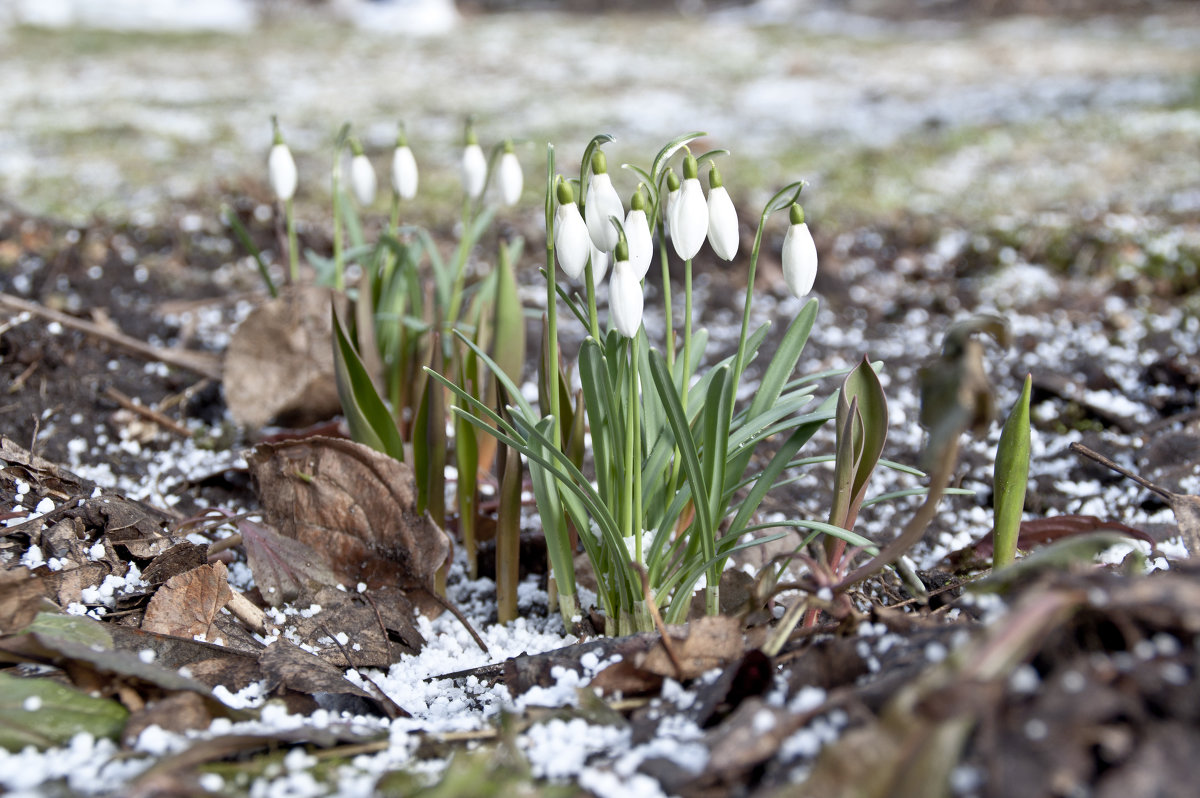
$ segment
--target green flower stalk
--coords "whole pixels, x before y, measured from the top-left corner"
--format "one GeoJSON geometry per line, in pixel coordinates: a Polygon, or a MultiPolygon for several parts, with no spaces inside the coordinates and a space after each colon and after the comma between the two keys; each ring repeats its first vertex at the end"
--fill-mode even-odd
{"type": "Polygon", "coordinates": [[[298,250],[294,211],[294,197],[298,183],[298,174],[295,162],[290,150],[284,140],[276,117],[272,116],[273,134],[273,145],[268,158],[268,173],[270,185],[277,199],[284,204],[285,221],[287,233],[290,282],[294,283],[298,282],[298,250]]]}

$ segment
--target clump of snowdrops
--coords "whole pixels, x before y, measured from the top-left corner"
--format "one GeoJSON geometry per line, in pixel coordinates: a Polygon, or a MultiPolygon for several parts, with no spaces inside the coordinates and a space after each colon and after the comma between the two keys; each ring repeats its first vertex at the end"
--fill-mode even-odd
{"type": "Polygon", "coordinates": [[[684,621],[701,584],[705,612],[718,613],[721,573],[735,551],[779,536],[760,537],[756,513],[767,493],[793,469],[832,458],[800,456],[801,449],[825,422],[837,419],[850,438],[838,470],[850,483],[838,486],[839,505],[829,522],[798,519],[771,527],[798,526],[859,547],[870,544],[850,530],[879,450],[863,452],[862,439],[882,444],[887,414],[873,366],[865,362],[850,372],[845,389],[818,401],[815,395],[827,373],[798,375],[794,372],[818,312],[813,299],[789,322],[778,348],[763,365],[755,397],[742,408],[734,401],[748,365],[757,359],[769,325],[750,331],[756,270],[765,228],[774,213],[789,214],[782,256],[786,283],[800,297],[810,292],[817,269],[817,252],[798,201],[803,181],[780,188],[761,211],[751,249],[741,329],[735,354],[712,363],[706,359],[707,335],[693,321],[692,262],[706,242],[722,260],[735,259],[740,245],[739,222],[718,166],[724,150],[692,155],[687,145],[704,134],[693,133],[666,144],[647,167],[625,165],[638,182],[626,209],[610,175],[603,147],[611,138],[598,135],[585,150],[577,179],[556,173],[554,147],[547,147],[546,205],[546,314],[537,406],[523,397],[517,384],[480,350],[474,350],[496,373],[511,404],[500,414],[442,380],[466,402],[454,411],[527,458],[561,612],[568,622],[579,612],[574,557],[577,539],[595,572],[600,606],[617,633],[648,629],[657,615],[667,622],[684,621]],[[657,251],[663,284],[664,339],[652,342],[643,324],[644,284],[657,251]],[[569,370],[558,350],[557,315],[565,309],[590,331],[569,370]],[[682,320],[671,305],[668,241],[684,272],[682,320]],[[590,432],[590,474],[582,465],[575,443],[584,427],[590,432]],[[596,287],[608,278],[608,315],[598,313],[596,287]],[[764,467],[753,466],[756,453],[770,439],[773,447],[764,467]],[[571,370],[576,372],[580,390],[571,403],[571,370]],[[559,284],[556,267],[561,267],[575,293],[559,284]],[[864,416],[859,396],[872,410],[864,416]]]}

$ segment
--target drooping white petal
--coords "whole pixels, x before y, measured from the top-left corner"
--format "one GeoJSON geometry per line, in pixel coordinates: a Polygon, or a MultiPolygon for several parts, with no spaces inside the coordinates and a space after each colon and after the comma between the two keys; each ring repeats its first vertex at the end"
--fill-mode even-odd
{"type": "Polygon", "coordinates": [[[477,199],[482,193],[486,182],[487,172],[487,165],[486,158],[479,144],[469,144],[464,149],[461,164],[461,173],[464,190],[470,199],[477,199]]]}
{"type": "Polygon", "coordinates": [[[630,210],[625,219],[624,228],[629,249],[629,262],[640,281],[645,277],[649,269],[653,254],[653,243],[652,236],[645,210],[630,210]]]}
{"type": "Polygon", "coordinates": [[[731,261],[737,253],[740,240],[736,210],[728,193],[723,185],[711,189],[708,198],[708,241],[717,255],[727,261],[731,261]]]}
{"type": "Polygon", "coordinates": [[[707,235],[709,223],[709,217],[707,203],[699,180],[695,178],[683,180],[674,213],[674,225],[672,231],[672,241],[676,252],[681,259],[690,260],[698,253],[707,235]]]}
{"type": "Polygon", "coordinates": [[[523,188],[523,175],[520,164],[514,152],[505,152],[501,157],[498,167],[497,181],[502,202],[507,206],[513,206],[519,201],[523,188]]]}
{"type": "Polygon", "coordinates": [[[361,206],[368,206],[374,201],[377,187],[376,176],[374,169],[367,156],[361,154],[353,156],[350,166],[350,176],[351,186],[356,199],[361,206]]]}
{"type": "Polygon", "coordinates": [[[624,218],[624,212],[620,198],[612,184],[610,176],[606,173],[593,174],[588,185],[584,215],[589,233],[596,247],[606,253],[614,250],[618,240],[618,230],[609,217],[624,218]]]}
{"type": "Polygon", "coordinates": [[[298,180],[297,168],[292,155],[287,145],[283,143],[274,144],[268,157],[268,169],[269,181],[273,192],[280,201],[286,201],[292,199],[296,191],[298,180]]]}
{"type": "Polygon", "coordinates": [[[591,258],[593,274],[593,287],[598,288],[602,282],[608,270],[610,259],[609,253],[599,250],[593,244],[591,247],[591,258]]]}
{"type": "Polygon", "coordinates": [[[402,145],[395,148],[392,161],[391,176],[392,188],[400,198],[408,200],[414,198],[417,192],[418,182],[418,170],[414,155],[408,145],[402,145]]]}
{"type": "Polygon", "coordinates": [[[619,261],[614,265],[610,286],[609,303],[613,325],[623,337],[632,338],[637,335],[642,320],[644,301],[641,282],[629,261],[619,261]]]}
{"type": "Polygon", "coordinates": [[[784,238],[782,253],[782,267],[785,280],[792,293],[799,299],[811,292],[816,276],[818,263],[815,243],[806,223],[791,224],[784,238]]]}
{"type": "Polygon", "coordinates": [[[569,202],[559,205],[556,212],[554,236],[555,250],[560,266],[570,279],[579,280],[584,273],[587,261],[592,251],[592,243],[585,224],[576,203],[569,202]]]}
{"type": "Polygon", "coordinates": [[[668,193],[664,213],[664,221],[667,233],[669,237],[674,238],[674,232],[676,224],[675,218],[678,207],[678,201],[681,194],[681,188],[677,188],[668,193]]]}

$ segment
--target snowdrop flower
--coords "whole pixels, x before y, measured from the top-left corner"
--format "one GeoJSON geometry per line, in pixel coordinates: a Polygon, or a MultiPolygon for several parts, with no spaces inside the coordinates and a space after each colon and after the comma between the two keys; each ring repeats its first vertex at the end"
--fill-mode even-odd
{"type": "Polygon", "coordinates": [[[556,211],[554,225],[554,245],[559,264],[570,279],[578,281],[584,273],[587,261],[593,248],[585,223],[574,200],[572,187],[559,175],[556,192],[559,205],[556,211]]]}
{"type": "Polygon", "coordinates": [[[415,197],[418,185],[418,168],[413,154],[408,144],[402,126],[398,134],[391,167],[391,180],[393,192],[401,199],[409,200],[415,197]]]}
{"type": "Polygon", "coordinates": [[[617,245],[618,230],[609,217],[625,218],[622,204],[607,172],[606,158],[602,152],[598,150],[593,155],[591,167],[592,175],[587,188],[584,216],[591,239],[597,248],[603,252],[612,252],[617,245]]]}
{"type": "Polygon", "coordinates": [[[591,259],[593,275],[593,287],[598,288],[602,282],[608,270],[610,260],[610,256],[607,252],[597,249],[593,243],[591,246],[591,259]]]}
{"type": "Polygon", "coordinates": [[[641,280],[629,260],[629,247],[623,239],[617,246],[610,287],[609,298],[610,311],[613,325],[623,337],[632,338],[636,336],[641,325],[644,305],[643,290],[641,280]]]}
{"type": "Polygon", "coordinates": [[[709,173],[710,189],[708,197],[708,227],[707,236],[710,244],[717,255],[724,260],[731,261],[737,253],[740,238],[736,210],[723,184],[717,168],[714,164],[709,173]]]}
{"type": "Polygon", "coordinates": [[[631,208],[624,221],[624,230],[629,251],[629,262],[640,281],[645,278],[653,256],[653,240],[645,210],[645,201],[640,183],[631,200],[631,208]]]}
{"type": "Polygon", "coordinates": [[[290,150],[284,141],[276,119],[272,118],[274,133],[273,145],[268,158],[268,175],[272,191],[279,200],[285,202],[292,199],[296,191],[298,180],[297,168],[290,150]]]}
{"type": "Polygon", "coordinates": [[[377,184],[374,168],[365,154],[361,145],[356,139],[351,139],[350,144],[353,154],[350,165],[350,180],[352,189],[356,199],[361,206],[370,206],[375,199],[377,184]]]}
{"type": "Polygon", "coordinates": [[[482,193],[486,183],[487,173],[487,162],[484,154],[479,144],[472,124],[468,122],[466,133],[466,142],[461,161],[461,173],[464,190],[468,198],[473,200],[478,198],[482,193]]]}
{"type": "Polygon", "coordinates": [[[674,224],[672,230],[672,241],[676,252],[682,260],[691,260],[699,251],[708,233],[709,217],[707,203],[698,176],[698,167],[696,159],[689,153],[685,158],[683,166],[684,177],[674,212],[674,224]]]}
{"type": "Polygon", "coordinates": [[[806,223],[803,210],[798,204],[792,203],[789,214],[790,226],[785,236],[782,252],[782,267],[785,280],[792,293],[800,299],[808,294],[812,289],[817,271],[817,253],[814,241],[806,223]]]}
{"type": "Polygon", "coordinates": [[[523,175],[520,164],[515,154],[511,140],[505,142],[504,151],[499,162],[497,180],[500,193],[503,204],[511,207],[519,201],[523,188],[523,175]]]}
{"type": "Polygon", "coordinates": [[[678,202],[681,192],[681,184],[679,179],[672,169],[667,169],[666,177],[667,196],[664,211],[664,217],[663,221],[669,236],[674,237],[674,228],[675,224],[674,215],[678,206],[678,202]]]}

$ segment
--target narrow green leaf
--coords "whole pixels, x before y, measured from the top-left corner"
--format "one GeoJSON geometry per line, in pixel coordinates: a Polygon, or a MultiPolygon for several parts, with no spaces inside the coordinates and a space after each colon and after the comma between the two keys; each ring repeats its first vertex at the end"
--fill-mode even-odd
{"type": "Polygon", "coordinates": [[[225,221],[233,231],[239,242],[255,261],[261,276],[271,297],[274,298],[278,297],[278,292],[271,278],[269,270],[258,247],[254,243],[252,238],[233,210],[225,207],[223,216],[225,221]]]}
{"type": "Polygon", "coordinates": [[[1027,375],[1021,395],[1005,423],[999,440],[994,470],[994,493],[993,568],[999,568],[1014,560],[1027,487],[1031,452],[1030,408],[1032,377],[1027,375]]]}
{"type": "Polygon", "coordinates": [[[520,382],[525,359],[526,339],[525,320],[514,271],[510,260],[508,247],[501,242],[497,267],[494,273],[496,281],[495,295],[494,329],[492,346],[493,358],[505,373],[516,382],[520,382]]]}
{"type": "Polygon", "coordinates": [[[340,402],[354,441],[367,445],[400,461],[404,461],[404,448],[402,439],[390,412],[377,391],[366,370],[349,340],[336,308],[332,308],[334,333],[334,354],[335,380],[340,402]]]}

